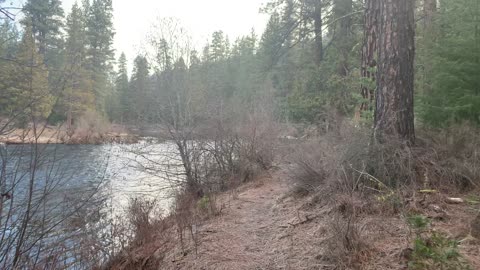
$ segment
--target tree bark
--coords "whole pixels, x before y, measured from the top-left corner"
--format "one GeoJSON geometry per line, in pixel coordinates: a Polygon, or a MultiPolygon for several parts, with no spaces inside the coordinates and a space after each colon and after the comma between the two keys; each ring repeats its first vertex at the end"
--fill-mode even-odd
{"type": "Polygon", "coordinates": [[[411,144],[415,142],[413,101],[414,95],[414,29],[415,25],[414,18],[414,0],[384,0],[380,2],[379,16],[380,22],[379,26],[377,83],[375,117],[374,122],[374,136],[376,140],[383,140],[384,135],[392,135],[404,140],[411,144]]]}
{"type": "Polygon", "coordinates": [[[364,18],[364,34],[361,58],[361,75],[364,80],[361,86],[361,95],[363,100],[356,112],[356,120],[360,119],[362,113],[373,109],[375,88],[374,83],[376,79],[376,71],[377,61],[376,63],[377,45],[379,20],[380,0],[366,0],[364,18]]]}
{"type": "Polygon", "coordinates": [[[432,53],[431,51],[436,41],[437,33],[434,19],[437,12],[437,0],[424,0],[423,3],[423,35],[422,40],[420,44],[421,48],[420,54],[423,56],[419,60],[423,66],[423,95],[427,95],[431,94],[432,74],[432,68],[433,64],[432,59],[432,53]]]}
{"type": "Polygon", "coordinates": [[[337,46],[339,50],[339,60],[337,69],[337,73],[341,76],[346,76],[349,71],[349,66],[348,62],[349,58],[349,54],[352,46],[352,43],[350,38],[351,34],[352,21],[353,1],[351,0],[334,0],[334,14],[335,20],[338,20],[335,33],[337,42],[337,46]]]}
{"type": "Polygon", "coordinates": [[[323,39],[322,34],[323,36],[322,29],[323,25],[322,14],[322,1],[320,0],[314,0],[314,13],[313,20],[314,18],[315,44],[315,61],[317,65],[318,66],[319,66],[323,59],[323,39]]]}
{"type": "Polygon", "coordinates": [[[427,32],[434,24],[434,17],[437,11],[437,0],[424,0],[423,13],[424,11],[424,27],[427,32]]]}

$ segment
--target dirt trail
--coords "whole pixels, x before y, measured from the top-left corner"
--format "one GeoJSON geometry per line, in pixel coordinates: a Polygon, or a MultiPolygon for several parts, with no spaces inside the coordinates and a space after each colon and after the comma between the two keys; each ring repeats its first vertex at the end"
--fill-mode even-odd
{"type": "Polygon", "coordinates": [[[303,228],[308,223],[315,223],[320,219],[310,220],[304,212],[300,211],[291,199],[283,199],[288,190],[283,171],[272,172],[271,177],[265,177],[240,189],[235,197],[224,198],[224,209],[221,215],[210,220],[198,229],[198,255],[191,251],[186,257],[168,260],[173,263],[166,268],[171,269],[324,269],[329,269],[314,262],[318,251],[319,238],[322,238],[321,230],[323,226],[315,226],[316,230],[306,234],[302,233],[297,235],[295,231],[296,227],[301,224],[303,228]]]}
{"type": "MultiPolygon", "coordinates": [[[[220,195],[216,203],[223,207],[220,214],[203,222],[196,228],[197,252],[191,239],[187,239],[185,249],[181,249],[174,226],[161,234],[160,238],[134,250],[124,258],[119,259],[119,264],[127,267],[112,267],[111,269],[219,269],[231,270],[284,269],[316,269],[329,270],[346,268],[372,270],[384,269],[399,270],[408,269],[408,252],[412,245],[412,236],[403,216],[383,213],[383,205],[376,202],[363,201],[352,195],[330,193],[326,190],[300,198],[289,197],[288,177],[284,170],[277,170],[232,192],[220,195]],[[353,204],[357,213],[354,223],[350,224],[343,216],[353,204]],[[345,243],[355,243],[354,249],[346,249],[345,243]],[[346,234],[345,228],[351,228],[356,234],[346,234]]],[[[473,217],[470,205],[451,205],[443,203],[440,194],[440,198],[430,197],[431,203],[423,205],[413,204],[408,207],[424,211],[424,215],[433,218],[432,228],[442,232],[452,239],[468,239],[469,225],[473,217]],[[429,204],[444,210],[444,215],[436,218],[437,213],[430,211],[429,204]]],[[[473,269],[480,269],[480,246],[477,241],[463,241],[459,248],[461,253],[471,264],[473,269]]]]}

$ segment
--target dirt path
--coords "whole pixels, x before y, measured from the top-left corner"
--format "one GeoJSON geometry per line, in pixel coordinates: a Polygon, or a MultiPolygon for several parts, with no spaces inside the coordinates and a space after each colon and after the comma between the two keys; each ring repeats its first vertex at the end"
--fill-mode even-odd
{"type": "MultiPolygon", "coordinates": [[[[284,270],[317,269],[325,270],[342,269],[357,269],[374,270],[381,269],[402,270],[407,269],[408,261],[404,254],[412,245],[411,233],[403,217],[382,212],[382,205],[370,204],[344,194],[336,194],[325,191],[300,198],[287,196],[289,188],[285,171],[277,170],[242,187],[234,193],[230,192],[219,196],[218,203],[223,207],[220,215],[207,220],[196,228],[197,252],[193,240],[187,239],[185,249],[181,249],[174,227],[167,231],[168,237],[165,243],[164,236],[131,252],[126,258],[119,258],[120,265],[126,265],[130,267],[114,267],[110,269],[216,269],[235,270],[280,269],[284,270]],[[342,212],[348,211],[349,204],[355,204],[358,213],[353,226],[343,218],[342,212]],[[346,236],[345,227],[355,228],[355,238],[347,238],[362,249],[346,249],[345,243],[346,236]],[[131,268],[129,262],[140,267],[131,268]],[[150,265],[146,268],[141,266],[150,265]]],[[[469,225],[472,219],[472,211],[468,205],[456,205],[440,204],[445,211],[445,217],[432,223],[435,229],[443,232],[452,239],[465,239],[469,232],[469,225]]],[[[461,253],[471,264],[473,269],[480,269],[480,246],[474,241],[463,241],[459,248],[461,253]]],[[[430,216],[427,206],[419,206],[415,209],[424,209],[426,216],[430,216]]],[[[436,204],[442,200],[432,200],[436,204]]]]}
{"type": "Polygon", "coordinates": [[[191,252],[185,257],[171,260],[173,264],[168,266],[168,269],[319,269],[330,269],[314,262],[318,252],[318,246],[322,227],[317,224],[313,230],[304,231],[306,223],[316,223],[315,219],[310,221],[306,214],[298,209],[291,199],[283,199],[288,191],[288,187],[285,181],[285,175],[282,171],[272,172],[271,177],[266,177],[242,188],[236,196],[230,196],[224,203],[225,208],[221,215],[209,221],[198,230],[198,256],[191,252]],[[295,233],[296,226],[302,224],[302,233],[295,233]]]}

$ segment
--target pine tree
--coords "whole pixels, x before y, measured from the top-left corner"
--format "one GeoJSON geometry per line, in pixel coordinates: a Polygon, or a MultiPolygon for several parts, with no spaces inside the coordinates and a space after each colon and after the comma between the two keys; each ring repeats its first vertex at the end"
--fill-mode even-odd
{"type": "Polygon", "coordinates": [[[281,30],[280,17],[278,13],[274,12],[275,13],[271,14],[265,30],[261,38],[260,43],[260,54],[262,58],[262,62],[265,63],[264,69],[269,69],[277,62],[279,58],[280,52],[283,46],[282,43],[281,30]]]}
{"type": "Polygon", "coordinates": [[[241,56],[254,55],[256,51],[257,39],[257,37],[253,29],[250,35],[239,38],[238,38],[234,44],[231,52],[233,56],[241,56]]]}
{"type": "Polygon", "coordinates": [[[28,0],[23,8],[25,16],[21,21],[23,25],[29,24],[32,28],[33,32],[39,52],[42,56],[44,62],[49,70],[49,86],[52,93],[58,94],[62,87],[61,79],[63,75],[61,70],[63,65],[63,57],[64,41],[62,35],[62,30],[64,26],[64,12],[61,6],[61,0],[28,0]]]}
{"type": "Polygon", "coordinates": [[[48,53],[52,50],[58,49],[61,39],[61,30],[63,26],[63,21],[64,12],[61,6],[61,0],[28,0],[23,9],[26,17],[23,20],[23,24],[30,24],[32,28],[32,31],[38,43],[39,51],[44,57],[47,57],[48,53]]]}
{"type": "Polygon", "coordinates": [[[12,65],[15,63],[7,59],[14,59],[18,44],[17,40],[19,35],[14,24],[9,21],[11,20],[5,20],[3,24],[0,27],[0,94],[0,115],[8,116],[9,112],[12,108],[11,107],[10,101],[12,98],[11,93],[7,90],[16,83],[10,79],[12,65]]]}
{"type": "Polygon", "coordinates": [[[119,114],[121,119],[119,120],[123,123],[125,121],[130,119],[131,108],[132,106],[131,102],[132,98],[131,94],[129,90],[129,86],[127,66],[127,61],[125,53],[122,53],[118,61],[118,70],[115,83],[116,89],[117,94],[118,94],[120,111],[119,114]]]}
{"type": "Polygon", "coordinates": [[[414,0],[387,0],[380,3],[379,14],[378,61],[376,100],[374,127],[375,138],[381,141],[385,135],[395,136],[412,144],[415,142],[413,97],[414,91],[414,7],[414,0]]]}
{"type": "Polygon", "coordinates": [[[333,3],[333,20],[335,21],[334,25],[335,31],[334,29],[335,34],[334,38],[336,43],[336,47],[338,52],[338,56],[337,73],[341,76],[346,76],[350,72],[349,59],[349,55],[351,50],[354,45],[352,38],[352,31],[353,17],[352,19],[353,1],[351,0],[335,0],[333,3]]]}
{"type": "Polygon", "coordinates": [[[223,31],[215,31],[212,36],[212,43],[210,46],[210,60],[213,61],[219,61],[225,58],[228,52],[227,43],[228,45],[227,40],[225,36],[224,35],[223,31]]]}
{"type": "Polygon", "coordinates": [[[367,0],[365,4],[364,18],[363,41],[360,70],[362,78],[361,90],[360,94],[363,99],[357,109],[355,117],[357,122],[359,121],[362,114],[368,113],[373,111],[375,97],[377,61],[377,51],[379,30],[378,25],[380,4],[379,0],[367,0]]]}
{"type": "Polygon", "coordinates": [[[319,66],[323,60],[324,53],[323,46],[323,11],[323,5],[322,0],[313,0],[314,7],[313,10],[314,29],[315,37],[315,54],[314,52],[315,58],[315,63],[319,66]]]}
{"type": "Polygon", "coordinates": [[[14,55],[18,45],[18,39],[20,35],[19,34],[15,24],[13,23],[9,20],[5,20],[0,26],[0,56],[9,59],[13,58],[14,55]]]}
{"type": "Polygon", "coordinates": [[[190,53],[190,67],[194,68],[198,67],[201,63],[201,61],[199,57],[198,52],[196,50],[192,50],[190,53]]]}
{"type": "Polygon", "coordinates": [[[85,67],[85,59],[86,49],[85,45],[86,37],[84,20],[82,15],[82,11],[78,5],[74,4],[70,13],[67,19],[67,24],[66,57],[65,69],[67,81],[62,97],[61,104],[66,115],[67,124],[70,129],[74,121],[79,118],[87,111],[91,111],[95,110],[94,99],[92,88],[93,84],[85,67]]]}
{"type": "Polygon", "coordinates": [[[163,38],[159,41],[157,54],[156,56],[159,66],[159,70],[162,71],[167,71],[172,69],[172,58],[170,44],[163,38]]]}
{"type": "Polygon", "coordinates": [[[137,56],[134,61],[134,66],[130,84],[130,89],[132,97],[131,100],[133,102],[132,109],[132,116],[137,120],[147,120],[148,117],[147,112],[150,97],[149,78],[149,64],[147,60],[144,56],[137,56]]]}
{"type": "Polygon", "coordinates": [[[202,54],[202,60],[204,63],[208,63],[210,60],[211,59],[210,54],[210,44],[208,43],[203,47],[202,54]]]}
{"type": "Polygon", "coordinates": [[[53,104],[53,98],[49,91],[48,82],[48,71],[43,61],[42,55],[38,53],[31,26],[27,25],[20,44],[18,50],[15,63],[9,65],[7,80],[10,82],[6,91],[8,97],[6,111],[21,114],[23,119],[30,118],[41,120],[47,118],[51,112],[53,104]]]}
{"type": "Polygon", "coordinates": [[[113,11],[112,0],[93,0],[90,6],[86,0],[84,7],[87,18],[86,20],[87,38],[87,59],[88,63],[87,67],[92,79],[97,111],[103,115],[106,111],[106,97],[110,95],[110,87],[109,74],[112,69],[112,63],[114,55],[113,42],[114,35],[113,24],[113,11]]]}
{"type": "Polygon", "coordinates": [[[437,127],[444,127],[452,124],[466,121],[480,125],[480,78],[479,74],[480,66],[480,1],[467,1],[463,2],[449,1],[442,1],[435,27],[438,34],[435,40],[435,46],[428,48],[430,52],[426,55],[432,58],[428,61],[433,64],[430,71],[431,77],[429,90],[422,98],[422,103],[418,104],[421,118],[426,124],[437,127]]]}

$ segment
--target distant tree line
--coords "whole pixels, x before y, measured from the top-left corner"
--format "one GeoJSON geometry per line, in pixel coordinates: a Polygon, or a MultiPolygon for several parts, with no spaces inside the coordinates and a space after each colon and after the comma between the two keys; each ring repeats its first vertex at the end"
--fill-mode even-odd
{"type": "Polygon", "coordinates": [[[47,120],[52,123],[67,122],[69,126],[86,112],[91,111],[97,113],[100,117],[107,116],[113,92],[113,86],[111,77],[113,73],[114,59],[113,41],[114,33],[112,21],[113,11],[111,0],[84,0],[81,6],[75,3],[65,19],[60,0],[28,0],[22,9],[24,15],[21,20],[21,30],[8,18],[3,19],[0,32],[0,75],[1,79],[0,114],[7,118],[22,113],[24,122],[32,121],[31,116],[39,120],[47,120]]]}

